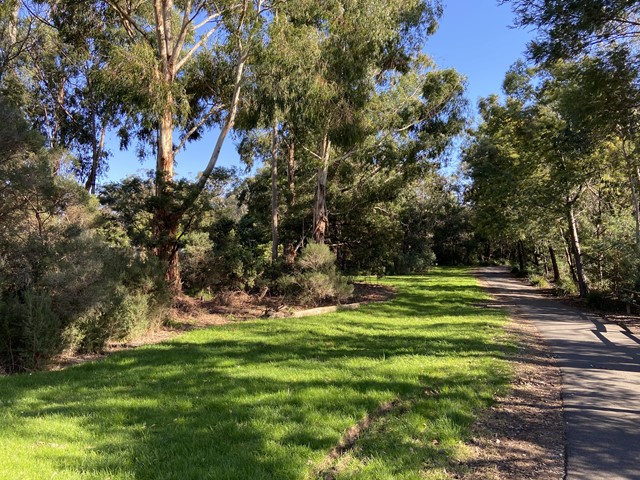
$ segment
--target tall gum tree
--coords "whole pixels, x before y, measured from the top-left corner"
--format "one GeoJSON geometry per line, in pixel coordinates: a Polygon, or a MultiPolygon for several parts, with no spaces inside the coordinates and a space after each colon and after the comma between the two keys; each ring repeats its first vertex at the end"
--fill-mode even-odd
{"type": "Polygon", "coordinates": [[[473,195],[480,212],[493,204],[502,210],[496,218],[512,218],[511,228],[529,230],[541,217],[548,220],[539,226],[549,237],[552,232],[548,225],[564,224],[567,234],[569,263],[574,270],[581,297],[586,296],[589,288],[585,272],[582,247],[577,216],[582,196],[601,176],[606,166],[598,159],[598,150],[605,138],[575,115],[576,102],[571,102],[579,88],[571,76],[564,76],[564,65],[559,65],[553,70],[545,72],[545,76],[538,82],[523,72],[512,71],[508,77],[513,88],[503,105],[495,98],[485,103],[483,109],[484,122],[480,127],[471,148],[467,151],[466,160],[474,180],[473,195]]]}
{"type": "Polygon", "coordinates": [[[441,13],[440,1],[405,0],[389,3],[373,0],[351,0],[336,3],[325,15],[326,21],[316,27],[320,38],[317,61],[313,74],[308,80],[310,86],[297,101],[304,107],[293,112],[292,124],[305,125],[307,132],[297,137],[305,137],[304,150],[309,153],[317,164],[315,195],[313,200],[311,237],[318,243],[324,243],[329,223],[329,212],[327,206],[327,194],[331,166],[338,163],[356,147],[366,134],[363,124],[367,105],[379,86],[378,81],[387,71],[407,69],[410,58],[418,52],[425,37],[435,31],[437,19],[441,13]]]}
{"type": "Polygon", "coordinates": [[[175,290],[181,289],[178,258],[180,221],[202,192],[217,163],[224,141],[233,127],[240,102],[246,67],[255,45],[262,41],[263,26],[269,19],[273,2],[264,0],[216,1],[194,0],[162,0],[130,2],[122,0],[107,0],[106,4],[128,36],[128,42],[117,50],[111,68],[114,89],[121,93],[123,102],[132,99],[136,109],[129,113],[143,132],[152,132],[156,160],[155,177],[155,204],[153,216],[154,250],[157,256],[167,264],[166,281],[175,290]],[[219,124],[219,133],[211,154],[198,179],[188,192],[177,192],[174,180],[174,168],[176,155],[189,139],[197,137],[203,129],[214,124],[219,124]]]}
{"type": "MultiPolygon", "coordinates": [[[[350,0],[321,3],[300,2],[293,6],[279,6],[269,29],[269,42],[262,54],[255,71],[261,80],[254,95],[256,110],[260,110],[262,117],[258,122],[263,129],[271,129],[277,115],[284,145],[279,151],[286,152],[288,181],[291,198],[295,198],[295,189],[296,151],[316,165],[315,186],[309,236],[319,243],[324,243],[329,223],[327,196],[332,167],[353,154],[368,134],[365,117],[376,92],[384,87],[380,81],[388,71],[407,71],[411,59],[419,51],[422,39],[435,30],[436,21],[442,11],[438,1],[405,0],[388,4],[375,0],[350,0]]],[[[278,216],[272,207],[272,227],[278,216]]],[[[272,168],[278,166],[271,156],[272,168]]],[[[272,187],[277,182],[272,174],[272,187]]],[[[272,240],[277,237],[273,228],[272,240]]]]}

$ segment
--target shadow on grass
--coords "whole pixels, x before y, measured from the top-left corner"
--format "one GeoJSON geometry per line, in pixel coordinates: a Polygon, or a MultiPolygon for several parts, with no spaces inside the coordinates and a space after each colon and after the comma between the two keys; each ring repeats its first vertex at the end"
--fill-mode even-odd
{"type": "Polygon", "coordinates": [[[69,451],[52,452],[52,448],[33,448],[23,461],[48,466],[39,478],[47,478],[50,472],[63,472],[67,478],[203,479],[303,479],[336,443],[345,430],[381,404],[396,398],[425,398],[419,406],[427,402],[434,414],[448,405],[464,405],[448,412],[453,423],[468,424],[470,411],[487,403],[506,382],[505,370],[495,360],[509,348],[497,338],[503,317],[495,311],[472,306],[482,295],[472,281],[464,286],[465,272],[453,270],[422,277],[404,277],[389,280],[401,289],[395,302],[368,306],[359,311],[298,319],[262,320],[187,334],[172,342],[117,354],[103,361],[81,365],[63,371],[0,379],[0,399],[9,414],[0,417],[0,436],[15,438],[24,444],[67,445],[69,451]],[[69,436],[55,428],[59,424],[70,424],[78,433],[69,436]]]}

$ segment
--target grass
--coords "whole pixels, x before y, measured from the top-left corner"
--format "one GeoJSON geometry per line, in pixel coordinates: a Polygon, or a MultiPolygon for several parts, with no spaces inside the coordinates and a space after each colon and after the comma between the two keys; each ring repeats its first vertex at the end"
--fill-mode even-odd
{"type": "Polygon", "coordinates": [[[359,310],[299,319],[260,320],[191,332],[169,342],[115,354],[101,361],[74,366],[63,371],[0,378],[0,479],[35,479],[322,479],[328,470],[338,479],[448,479],[446,470],[464,451],[463,443],[476,411],[489,405],[494,394],[507,388],[508,368],[504,355],[511,347],[502,332],[505,317],[499,311],[473,306],[487,297],[465,270],[439,269],[426,277],[402,277],[385,280],[399,287],[399,296],[393,302],[368,306],[359,310]],[[396,407],[373,422],[350,449],[334,460],[326,457],[350,427],[392,400],[396,407]]]}

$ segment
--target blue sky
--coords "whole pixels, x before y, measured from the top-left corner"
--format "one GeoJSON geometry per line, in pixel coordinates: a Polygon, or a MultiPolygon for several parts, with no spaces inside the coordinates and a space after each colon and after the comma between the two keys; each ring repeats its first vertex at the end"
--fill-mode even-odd
{"type": "MultiPolygon", "coordinates": [[[[498,0],[444,0],[444,12],[438,31],[426,43],[424,51],[430,55],[440,67],[453,67],[467,77],[467,96],[474,110],[478,99],[493,93],[500,93],[501,85],[505,73],[515,61],[523,56],[527,41],[532,38],[531,32],[510,28],[513,22],[513,17],[509,5],[498,5],[498,0]]],[[[201,141],[191,144],[177,156],[176,172],[179,176],[194,177],[207,163],[215,141],[215,132],[209,132],[201,141]]],[[[109,163],[110,167],[106,181],[117,181],[129,175],[139,173],[152,168],[155,162],[151,158],[142,165],[132,151],[126,152],[118,151],[116,140],[111,139],[110,144],[113,153],[109,163]]],[[[218,165],[227,167],[240,166],[233,137],[228,137],[223,148],[218,165]]]]}
{"type": "Polygon", "coordinates": [[[509,5],[498,5],[498,0],[445,0],[445,8],[438,32],[427,41],[425,49],[440,67],[454,67],[468,78],[467,96],[474,107],[480,97],[485,97],[493,93],[500,93],[502,81],[507,70],[515,61],[524,56],[527,42],[533,38],[530,32],[520,29],[510,28],[514,19],[509,5]]]}

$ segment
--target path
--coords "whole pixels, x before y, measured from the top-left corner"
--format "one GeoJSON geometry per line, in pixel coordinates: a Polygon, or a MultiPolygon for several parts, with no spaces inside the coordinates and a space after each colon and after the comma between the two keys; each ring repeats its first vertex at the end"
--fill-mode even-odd
{"type": "Polygon", "coordinates": [[[499,304],[513,308],[516,316],[531,319],[552,350],[562,372],[564,409],[567,443],[567,480],[640,479],[640,339],[596,315],[587,313],[554,300],[544,298],[534,287],[530,287],[511,277],[503,267],[479,268],[478,273],[488,291],[499,304]]]}

